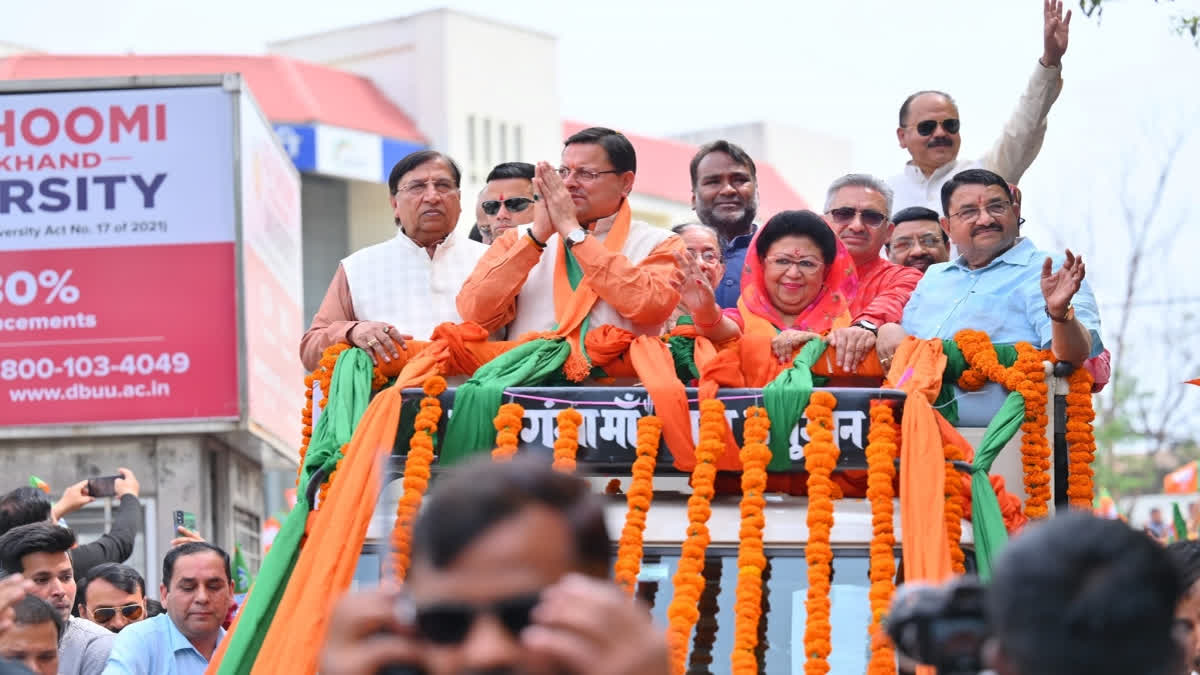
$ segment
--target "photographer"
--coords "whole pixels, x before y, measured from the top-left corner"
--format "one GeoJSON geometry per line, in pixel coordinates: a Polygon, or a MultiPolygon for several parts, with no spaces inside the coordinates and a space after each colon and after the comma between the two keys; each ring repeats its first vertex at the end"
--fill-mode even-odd
{"type": "MultiPolygon", "coordinates": [[[[140,484],[131,469],[119,468],[120,477],[115,482],[115,497],[119,503],[113,514],[113,522],[109,531],[96,540],[72,549],[70,555],[75,577],[84,579],[93,567],[105,562],[122,563],[130,557],[136,536],[142,525],[142,511],[139,499],[140,484]]],[[[52,505],[39,490],[31,487],[16,488],[0,499],[0,534],[21,525],[48,520],[54,522],[94,501],[95,497],[88,494],[88,480],[83,480],[67,487],[59,501],[52,505]]]]}
{"type": "Polygon", "coordinates": [[[540,463],[518,459],[508,463],[476,462],[444,474],[418,516],[412,538],[412,568],[401,592],[378,590],[346,595],[334,610],[325,642],[321,671],[326,675],[375,675],[379,673],[571,673],[575,675],[666,675],[669,671],[665,631],[654,629],[647,611],[606,578],[612,566],[602,506],[582,479],[560,473],[540,463]]]}

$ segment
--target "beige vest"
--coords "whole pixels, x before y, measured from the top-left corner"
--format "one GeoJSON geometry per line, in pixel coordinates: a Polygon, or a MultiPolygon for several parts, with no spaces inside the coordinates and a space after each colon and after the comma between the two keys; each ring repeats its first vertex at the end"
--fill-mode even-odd
{"type": "MultiPolygon", "coordinates": [[[[517,314],[508,331],[508,339],[512,340],[529,331],[550,331],[556,327],[553,294],[554,271],[559,251],[558,235],[554,234],[549,239],[540,260],[531,270],[517,298],[517,314]]],[[[658,228],[636,220],[631,222],[629,233],[621,253],[636,265],[646,258],[655,248],[673,235],[669,230],[658,228]]],[[[602,300],[598,300],[589,315],[589,325],[591,329],[607,324],[626,329],[637,335],[660,335],[663,324],[635,324],[621,315],[610,305],[602,300]]],[[[608,231],[593,236],[602,241],[607,237],[608,231]]]]}

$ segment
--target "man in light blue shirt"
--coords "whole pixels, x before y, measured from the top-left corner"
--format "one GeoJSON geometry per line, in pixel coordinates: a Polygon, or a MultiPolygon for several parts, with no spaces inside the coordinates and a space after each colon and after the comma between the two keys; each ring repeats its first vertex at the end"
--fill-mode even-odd
{"type": "Polygon", "coordinates": [[[205,542],[190,542],[172,549],[163,561],[163,582],[160,591],[166,613],[128,626],[117,636],[104,671],[104,675],[202,675],[225,633],[222,625],[232,602],[232,588],[229,556],[221,549],[205,542]]]}
{"type": "Polygon", "coordinates": [[[1067,251],[1065,258],[1038,250],[1031,241],[1018,236],[1019,217],[1013,207],[1013,195],[1005,179],[990,171],[975,169],[958,173],[944,185],[941,194],[945,216],[940,222],[961,254],[955,260],[930,266],[905,307],[901,331],[895,324],[880,330],[878,348],[882,359],[889,359],[903,336],[950,339],[961,329],[986,331],[994,344],[1026,342],[1053,352],[1055,359],[1079,366],[1089,357],[1098,355],[1104,348],[1099,334],[1100,320],[1095,296],[1084,280],[1085,270],[1082,259],[1067,251]]]}

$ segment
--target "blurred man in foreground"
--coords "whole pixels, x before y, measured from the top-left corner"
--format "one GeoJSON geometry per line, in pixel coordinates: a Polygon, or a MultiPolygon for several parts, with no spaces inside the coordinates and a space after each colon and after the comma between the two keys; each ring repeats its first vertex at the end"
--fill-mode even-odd
{"type": "Polygon", "coordinates": [[[590,493],[586,481],[551,470],[547,465],[520,460],[507,463],[478,462],[463,466],[441,480],[419,515],[412,538],[412,565],[402,593],[378,590],[347,595],[334,610],[320,669],[326,675],[373,675],[386,665],[406,665],[434,675],[472,673],[656,675],[670,672],[665,633],[652,627],[646,610],[608,581],[610,543],[605,526],[602,504],[590,493]]]}

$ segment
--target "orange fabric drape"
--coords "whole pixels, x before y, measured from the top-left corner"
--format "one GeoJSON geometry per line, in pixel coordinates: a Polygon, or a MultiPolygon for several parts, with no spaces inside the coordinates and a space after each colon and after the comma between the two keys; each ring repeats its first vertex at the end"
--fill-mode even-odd
{"type": "Polygon", "coordinates": [[[944,493],[945,479],[943,442],[937,413],[930,404],[938,394],[946,362],[941,340],[920,340],[910,337],[901,344],[893,358],[888,381],[906,392],[902,423],[900,477],[902,543],[905,579],[939,582],[950,577],[953,573],[944,521],[944,493]]]}
{"type": "Polygon", "coordinates": [[[662,421],[662,434],[672,452],[691,456],[695,455],[695,443],[692,436],[691,417],[684,385],[676,375],[673,357],[668,346],[657,337],[639,336],[633,340],[629,348],[630,360],[654,406],[654,414],[662,421]]]}
{"type": "MultiPolygon", "coordinates": [[[[590,370],[583,359],[581,340],[581,326],[600,297],[585,278],[580,281],[575,289],[571,288],[567,272],[565,241],[560,236],[554,272],[553,295],[557,325],[556,334],[566,338],[571,345],[573,366],[569,363],[565,368],[568,377],[574,381],[582,381],[590,370]]],[[[631,210],[627,201],[623,201],[603,244],[608,251],[620,252],[625,244],[631,227],[631,210]]]]}
{"type": "Polygon", "coordinates": [[[349,587],[376,503],[387,458],[392,452],[399,423],[402,389],[420,386],[427,377],[436,373],[449,351],[443,342],[440,349],[428,349],[410,361],[394,385],[383,391],[373,399],[355,431],[326,502],[310,519],[312,526],[292,574],[292,579],[302,583],[289,583],[255,663],[253,673],[285,675],[300,672],[316,672],[319,655],[333,603],[349,587]]]}
{"type": "MultiPolygon", "coordinates": [[[[740,369],[738,348],[732,343],[724,343],[719,350],[708,338],[697,337],[694,344],[693,357],[699,373],[698,398],[702,400],[715,399],[720,387],[737,388],[745,387],[745,379],[740,369]]],[[[739,448],[731,427],[726,419],[725,430],[726,449],[717,459],[717,471],[740,471],[742,467],[739,448]]],[[[691,471],[694,462],[687,464],[686,470],[691,471]]],[[[676,456],[676,466],[680,467],[681,463],[676,456]]]]}

